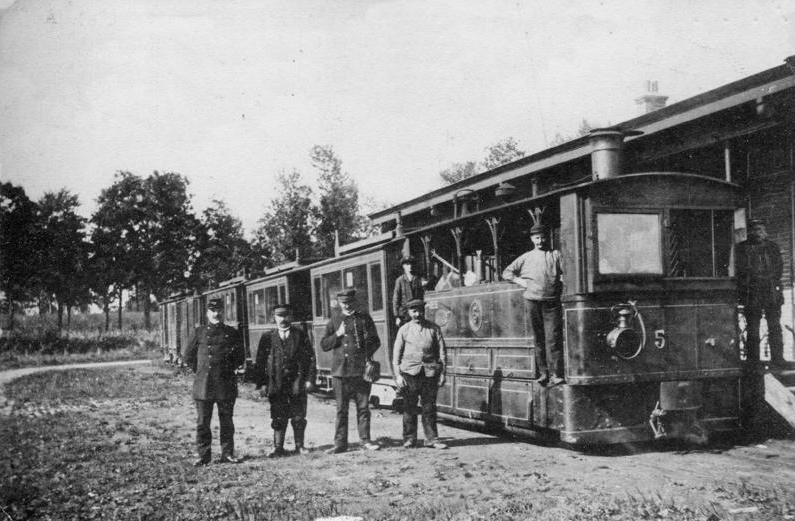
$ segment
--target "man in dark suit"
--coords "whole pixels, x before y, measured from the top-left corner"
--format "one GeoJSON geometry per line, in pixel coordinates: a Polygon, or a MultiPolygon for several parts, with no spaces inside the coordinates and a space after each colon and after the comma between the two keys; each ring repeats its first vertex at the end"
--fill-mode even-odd
{"type": "Polygon", "coordinates": [[[214,403],[217,407],[220,426],[221,462],[238,463],[234,456],[234,434],[233,411],[238,392],[235,370],[245,362],[245,354],[241,337],[236,329],[223,323],[223,299],[211,299],[207,305],[207,315],[208,324],[197,328],[189,340],[185,352],[185,361],[195,374],[193,393],[197,411],[197,428],[196,439],[198,458],[193,465],[202,466],[210,463],[212,437],[210,426],[214,403]]]}
{"type": "Polygon", "coordinates": [[[759,345],[759,333],[760,321],[764,313],[768,328],[768,341],[771,358],[771,365],[784,367],[786,363],[783,356],[783,341],[780,321],[783,298],[781,287],[781,279],[783,268],[782,258],[778,245],[768,239],[764,221],[757,219],[751,219],[748,224],[748,239],[738,244],[736,268],[740,304],[744,306],[747,327],[746,356],[749,362],[760,362],[759,345]]]}
{"type": "Polygon", "coordinates": [[[286,455],[284,444],[288,421],[292,422],[296,455],[306,453],[304,446],[304,435],[306,426],[307,394],[314,384],[316,370],[314,353],[308,337],[302,329],[291,325],[292,311],[290,304],[277,304],[273,309],[274,319],[277,329],[264,333],[259,342],[254,373],[254,382],[263,396],[268,396],[273,430],[274,450],[267,456],[272,458],[286,455]]]}
{"type": "Polygon", "coordinates": [[[403,273],[396,279],[393,293],[392,304],[392,308],[395,319],[395,323],[398,328],[411,320],[406,307],[406,303],[414,299],[422,299],[424,296],[424,286],[425,282],[422,278],[415,274],[416,259],[410,255],[405,255],[401,260],[401,265],[403,269],[403,273]]]}
{"type": "Polygon", "coordinates": [[[381,345],[373,320],[369,314],[356,309],[356,292],[354,288],[337,294],[337,299],[340,305],[341,313],[334,315],[328,323],[321,344],[322,351],[333,351],[331,374],[333,378],[333,383],[337,412],[334,446],[328,453],[339,453],[347,451],[348,417],[349,402],[352,398],[356,404],[358,432],[363,447],[368,450],[377,450],[381,447],[370,440],[370,420],[369,399],[371,384],[363,379],[366,362],[381,345]]]}

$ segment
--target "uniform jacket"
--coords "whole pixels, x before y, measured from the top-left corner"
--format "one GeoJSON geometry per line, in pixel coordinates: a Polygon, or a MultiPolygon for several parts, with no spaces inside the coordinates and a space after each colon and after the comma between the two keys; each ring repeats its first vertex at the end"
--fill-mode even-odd
{"type": "Polygon", "coordinates": [[[395,317],[401,317],[406,313],[405,306],[411,299],[421,299],[425,296],[421,278],[415,274],[411,282],[404,273],[396,279],[393,293],[392,304],[393,313],[395,317]]]}
{"type": "Polygon", "coordinates": [[[254,382],[257,387],[266,386],[268,396],[273,397],[285,393],[289,393],[296,397],[305,391],[305,383],[310,382],[314,384],[316,367],[314,353],[307,334],[301,329],[291,324],[287,339],[282,340],[277,329],[267,332],[260,337],[254,371],[254,382]]]}
{"type": "Polygon", "coordinates": [[[363,377],[366,362],[380,346],[380,340],[372,318],[368,313],[357,311],[349,315],[339,314],[331,318],[326,327],[325,334],[321,342],[321,348],[325,351],[333,351],[331,375],[337,377],[363,377]],[[336,333],[342,322],[345,322],[345,335],[338,337],[336,333]]]}
{"type": "Polygon", "coordinates": [[[747,240],[737,244],[736,269],[740,304],[748,305],[752,292],[756,296],[766,293],[779,292],[783,266],[780,250],[777,244],[766,239],[756,242],[747,240]]]}
{"type": "Polygon", "coordinates": [[[235,370],[245,362],[245,354],[240,333],[233,327],[221,323],[197,327],[189,340],[185,354],[185,362],[195,373],[193,392],[193,398],[197,400],[231,400],[237,398],[237,382],[235,370]]]}
{"type": "Polygon", "coordinates": [[[401,326],[396,336],[393,352],[393,367],[401,372],[415,376],[421,372],[430,377],[436,376],[439,371],[444,371],[446,366],[446,346],[439,326],[423,318],[418,324],[412,321],[401,326]]]}

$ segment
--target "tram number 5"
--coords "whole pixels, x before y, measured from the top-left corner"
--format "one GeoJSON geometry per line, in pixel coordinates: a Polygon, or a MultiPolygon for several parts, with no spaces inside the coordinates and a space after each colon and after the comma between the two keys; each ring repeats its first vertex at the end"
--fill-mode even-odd
{"type": "Polygon", "coordinates": [[[654,341],[655,345],[658,349],[662,349],[665,347],[666,343],[665,331],[661,329],[657,329],[659,330],[655,330],[655,339],[654,341]]]}

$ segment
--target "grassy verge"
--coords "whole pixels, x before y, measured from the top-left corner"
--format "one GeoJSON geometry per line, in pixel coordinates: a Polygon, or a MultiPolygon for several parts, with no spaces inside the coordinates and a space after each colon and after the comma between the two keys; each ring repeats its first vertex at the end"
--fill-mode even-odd
{"type": "MultiPolygon", "coordinates": [[[[759,488],[747,483],[732,486],[705,483],[705,497],[700,502],[634,492],[615,495],[600,493],[596,489],[576,490],[560,488],[536,472],[529,472],[504,494],[469,498],[451,491],[441,467],[435,479],[409,485],[397,483],[394,473],[403,453],[398,451],[347,455],[345,461],[318,453],[276,461],[255,458],[240,465],[214,465],[198,470],[189,465],[193,433],[188,388],[191,380],[184,375],[155,367],[41,373],[20,379],[7,386],[6,395],[15,402],[11,414],[0,419],[0,519],[27,519],[266,520],[311,520],[321,516],[358,515],[369,521],[428,520],[462,521],[575,520],[775,520],[795,518],[795,493],[787,488],[759,488]]],[[[499,479],[478,468],[484,488],[499,479]]]]}

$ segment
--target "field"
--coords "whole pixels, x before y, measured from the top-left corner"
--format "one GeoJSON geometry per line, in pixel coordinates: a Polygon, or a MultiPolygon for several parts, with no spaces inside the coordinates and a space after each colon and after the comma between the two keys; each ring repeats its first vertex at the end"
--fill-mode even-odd
{"type": "MultiPolygon", "coordinates": [[[[617,448],[601,453],[586,453],[440,425],[440,436],[451,446],[446,450],[400,448],[400,416],[382,408],[373,412],[373,433],[385,450],[365,453],[354,443],[351,452],[331,457],[321,450],[332,446],[334,403],[323,395],[310,397],[307,443],[314,450],[308,455],[269,460],[265,456],[272,446],[267,405],[249,384],[243,384],[236,408],[236,452],[244,461],[238,465],[215,464],[199,469],[192,467],[195,411],[190,397],[191,376],[157,364],[132,367],[43,372],[10,382],[0,403],[0,503],[3,519],[157,519],[308,520],[323,516],[356,515],[368,520],[592,520],[685,519],[714,521],[726,519],[795,519],[795,493],[790,485],[795,478],[795,443],[790,440],[767,440],[764,445],[697,448],[617,448]]],[[[217,426],[214,420],[214,450],[217,457],[217,426]]],[[[351,426],[350,441],[356,442],[355,425],[351,426]]]]}

